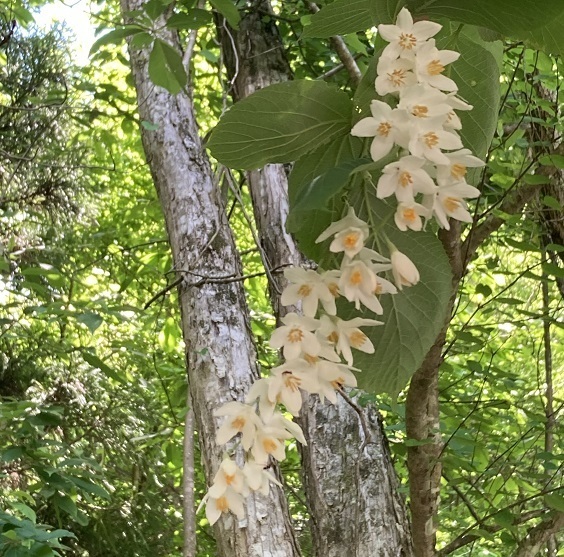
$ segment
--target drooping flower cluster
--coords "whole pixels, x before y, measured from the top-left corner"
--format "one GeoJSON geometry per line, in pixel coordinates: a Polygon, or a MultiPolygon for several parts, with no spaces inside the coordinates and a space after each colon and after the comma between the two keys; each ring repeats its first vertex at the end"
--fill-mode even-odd
{"type": "MultiPolygon", "coordinates": [[[[230,443],[231,448],[242,447],[245,457],[242,468],[229,454],[225,456],[204,499],[208,521],[213,524],[229,510],[241,520],[244,516],[244,498],[254,491],[268,495],[270,482],[279,483],[268,471],[272,461],[282,461],[285,457],[286,441],[293,438],[306,444],[302,429],[289,418],[300,414],[304,394],[314,394],[335,404],[342,387],[356,387],[353,349],[374,354],[374,345],[362,328],[384,324],[372,318],[361,317],[345,320],[338,316],[337,298],[342,296],[359,310],[363,306],[378,316],[384,314],[380,297],[419,283],[420,274],[413,262],[386,238],[389,258],[366,246],[371,232],[368,224],[350,208],[346,216],[331,224],[317,239],[317,244],[329,240],[328,251],[342,255],[340,268],[321,272],[292,267],[284,272],[288,285],[281,294],[281,304],[297,310],[286,314],[270,339],[270,346],[281,351],[285,362],[272,369],[269,377],[261,378],[252,385],[244,402],[229,402],[213,412],[221,421],[216,440],[219,445],[230,443]],[[393,283],[381,275],[387,272],[393,277],[393,283]]],[[[483,162],[464,149],[458,133],[462,124],[455,110],[469,110],[473,108],[456,96],[457,84],[442,72],[460,56],[457,52],[437,49],[434,38],[442,26],[428,21],[414,23],[409,11],[402,9],[395,25],[379,25],[379,34],[390,43],[379,58],[375,88],[379,96],[392,95],[394,107],[379,100],[371,101],[371,116],[360,120],[350,132],[355,136],[373,138],[369,152],[376,162],[398,148],[400,159],[386,165],[376,187],[379,199],[394,196],[398,203],[394,221],[401,231],[423,229],[423,219],[435,217],[441,227],[449,228],[448,218],[471,222],[464,199],[478,196],[480,192],[465,181],[467,168],[483,166],[483,162]]]]}
{"type": "Polygon", "coordinates": [[[353,366],[353,349],[373,354],[374,346],[361,327],[381,325],[380,321],[361,317],[345,320],[337,316],[336,298],[342,295],[358,309],[362,305],[379,315],[384,313],[379,297],[417,283],[419,274],[411,261],[392,246],[390,259],[365,246],[370,231],[367,223],[358,218],[351,207],[345,217],[329,226],[317,239],[318,243],[333,238],[328,250],[344,254],[340,268],[323,272],[292,267],[284,272],[288,285],[281,294],[282,305],[301,308],[303,315],[291,312],[281,319],[282,324],[271,335],[270,346],[281,350],[285,361],[271,371],[271,375],[255,382],[250,389],[244,403],[232,401],[215,410],[213,415],[225,418],[217,433],[217,443],[222,446],[237,436],[247,458],[243,469],[229,456],[225,457],[203,502],[207,502],[206,513],[209,523],[214,524],[224,512],[231,511],[239,518],[244,517],[243,500],[252,490],[268,494],[270,480],[279,485],[276,479],[267,471],[271,457],[278,461],[285,459],[285,441],[294,438],[305,445],[305,439],[299,426],[283,414],[278,405],[283,405],[287,415],[298,416],[302,406],[302,393],[315,394],[336,404],[337,392],[345,386],[353,388],[357,384],[353,366]],[[396,285],[381,276],[384,271],[391,271],[396,285]]]}
{"type": "Polygon", "coordinates": [[[395,216],[395,223],[399,229],[419,231],[423,228],[423,219],[435,218],[441,227],[450,229],[448,218],[471,222],[465,199],[479,197],[479,190],[467,183],[465,179],[467,168],[484,166],[484,162],[472,155],[470,150],[464,148],[457,131],[461,129],[461,122],[455,110],[471,110],[472,106],[456,96],[458,88],[455,82],[444,74],[447,65],[459,59],[459,52],[438,49],[433,38],[441,30],[441,25],[428,21],[414,22],[408,10],[404,8],[400,11],[395,25],[378,25],[378,33],[389,43],[383,51],[377,64],[376,92],[382,96],[390,94],[398,101],[394,108],[381,100],[373,100],[370,107],[372,116],[361,119],[352,129],[352,136],[373,137],[370,152],[374,161],[380,160],[398,145],[402,156],[398,160],[385,166],[377,185],[377,196],[382,199],[395,194],[398,204],[395,216]]]}

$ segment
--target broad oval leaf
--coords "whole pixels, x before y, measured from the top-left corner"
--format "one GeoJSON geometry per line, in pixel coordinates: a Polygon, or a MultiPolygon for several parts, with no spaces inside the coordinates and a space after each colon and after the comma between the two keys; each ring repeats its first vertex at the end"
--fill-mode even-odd
{"type": "Polygon", "coordinates": [[[304,28],[303,37],[311,37],[326,38],[335,35],[343,35],[370,28],[372,25],[372,20],[370,12],[370,0],[337,0],[322,9],[311,17],[311,24],[304,28]]]}
{"type": "Polygon", "coordinates": [[[213,156],[222,163],[233,168],[250,169],[261,167],[268,163],[282,163],[293,162],[303,155],[332,140],[349,134],[351,127],[351,117],[352,103],[347,94],[332,86],[320,81],[297,80],[269,86],[238,102],[224,114],[211,136],[208,146],[213,156]]]}
{"type": "Polygon", "coordinates": [[[187,83],[187,75],[184,68],[180,54],[171,46],[158,38],[154,44],[149,57],[148,70],[150,79],[154,84],[162,87],[172,94],[176,94],[180,93],[187,83]]]}

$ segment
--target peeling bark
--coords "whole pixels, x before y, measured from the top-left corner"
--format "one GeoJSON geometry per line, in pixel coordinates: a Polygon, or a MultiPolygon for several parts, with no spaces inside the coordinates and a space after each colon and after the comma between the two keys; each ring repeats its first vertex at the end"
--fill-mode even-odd
{"type": "MultiPolygon", "coordinates": [[[[339,397],[337,405],[321,404],[316,397],[310,397],[300,421],[309,445],[302,448],[303,473],[306,495],[312,514],[314,554],[319,557],[341,557],[346,554],[361,557],[412,557],[409,525],[404,503],[397,490],[398,484],[378,412],[373,408],[365,409],[370,439],[366,445],[358,414],[349,404],[339,397]]],[[[248,10],[239,23],[239,32],[222,24],[218,25],[226,66],[232,82],[232,94],[235,102],[270,84],[291,79],[291,74],[274,19],[265,24],[262,16],[272,10],[267,0],[247,2],[248,10]]],[[[262,169],[247,174],[265,265],[275,268],[287,264],[300,265],[305,262],[292,238],[284,228],[289,209],[286,171],[282,165],[268,165],[262,169]]],[[[269,284],[272,303],[278,318],[287,310],[280,306],[279,296],[284,283],[281,278],[277,284],[269,284]]]]}
{"type": "MultiPolygon", "coordinates": [[[[206,282],[205,277],[237,276],[241,274],[241,265],[221,201],[220,193],[213,183],[209,162],[201,144],[189,94],[184,93],[174,96],[153,84],[148,77],[148,49],[131,49],[130,56],[141,120],[151,121],[156,127],[155,131],[143,130],[142,135],[144,149],[163,209],[176,272],[184,279],[179,289],[183,331],[192,403],[207,478],[211,479],[218,467],[225,447],[216,446],[215,435],[221,421],[212,415],[213,410],[229,400],[241,400],[251,384],[258,376],[248,320],[248,313],[241,282],[206,282]]],[[[298,555],[283,493],[274,487],[269,497],[256,496],[247,498],[248,519],[238,521],[231,515],[222,517],[214,528],[218,545],[218,555],[225,557],[293,557],[298,555]]],[[[180,51],[177,34],[163,28],[161,37],[180,51]]],[[[124,14],[139,8],[140,0],[122,0],[121,8],[124,14]]]]}

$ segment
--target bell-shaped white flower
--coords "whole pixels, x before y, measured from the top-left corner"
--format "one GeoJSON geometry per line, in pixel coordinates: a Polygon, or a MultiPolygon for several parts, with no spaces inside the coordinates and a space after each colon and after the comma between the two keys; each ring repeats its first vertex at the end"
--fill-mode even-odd
{"type": "Polygon", "coordinates": [[[440,24],[429,21],[419,21],[414,23],[411,14],[406,8],[402,8],[397,17],[396,24],[389,25],[385,24],[378,25],[378,34],[385,40],[390,43],[386,48],[386,56],[393,57],[404,56],[411,57],[417,51],[418,47],[437,34],[442,27],[440,24]]]}
{"type": "Polygon", "coordinates": [[[336,315],[335,298],[320,274],[313,270],[308,270],[297,267],[291,267],[284,270],[284,275],[291,284],[287,285],[283,291],[281,297],[281,301],[282,305],[287,306],[294,305],[301,301],[304,315],[311,317],[315,317],[320,301],[327,314],[336,315]]]}
{"type": "Polygon", "coordinates": [[[395,246],[391,245],[392,253],[391,252],[392,271],[395,283],[398,289],[402,290],[404,286],[413,286],[419,282],[420,278],[419,272],[409,257],[395,248],[395,246]]]}
{"type": "Polygon", "coordinates": [[[398,105],[398,109],[404,110],[412,123],[417,123],[428,118],[442,117],[446,120],[452,109],[446,94],[426,84],[418,84],[405,90],[402,95],[398,105]]]}
{"type": "Polygon", "coordinates": [[[414,70],[414,61],[403,59],[391,59],[382,55],[378,61],[377,72],[377,76],[375,82],[375,88],[377,93],[381,96],[389,94],[401,93],[417,83],[417,79],[414,70]]]}
{"type": "Polygon", "coordinates": [[[434,193],[437,187],[430,176],[423,168],[427,163],[426,159],[420,157],[410,156],[404,156],[398,161],[385,166],[377,185],[377,197],[382,199],[394,194],[399,202],[408,203],[413,201],[416,194],[419,193],[429,194],[434,193]]]}
{"type": "Polygon", "coordinates": [[[321,277],[323,281],[327,286],[332,295],[336,298],[340,295],[338,287],[339,281],[341,274],[341,270],[329,270],[322,273],[321,277]]]}
{"type": "Polygon", "coordinates": [[[424,44],[418,49],[415,64],[415,73],[419,82],[426,83],[443,91],[452,92],[459,90],[456,83],[451,79],[442,74],[447,65],[455,61],[461,56],[459,52],[447,50],[437,50],[434,39],[431,40],[424,44]]]}
{"type": "MultiPolygon", "coordinates": [[[[298,416],[302,405],[302,396],[300,390],[301,379],[290,371],[284,371],[280,373],[273,373],[268,384],[268,391],[267,396],[270,401],[283,404],[291,415],[298,416]]],[[[267,419],[271,418],[273,414],[270,414],[267,419]]]]}
{"type": "Polygon", "coordinates": [[[253,407],[239,402],[233,401],[225,404],[213,412],[215,416],[221,417],[226,416],[227,418],[217,432],[216,439],[218,445],[223,445],[240,432],[242,435],[242,445],[245,450],[249,450],[253,442],[256,428],[262,425],[261,419],[257,416],[253,407]]]}
{"type": "Polygon", "coordinates": [[[339,285],[339,289],[348,300],[355,303],[355,308],[359,310],[361,303],[377,314],[382,314],[383,310],[381,304],[374,294],[377,284],[377,279],[375,274],[363,260],[355,260],[342,265],[342,273],[339,285]]]}
{"type": "Polygon", "coordinates": [[[243,473],[245,476],[248,486],[251,490],[256,491],[266,496],[269,494],[271,482],[282,488],[282,484],[262,466],[251,458],[246,461],[243,469],[243,473]]]}
{"type": "Polygon", "coordinates": [[[378,161],[389,153],[402,132],[398,118],[398,112],[382,101],[372,100],[370,107],[372,116],[364,118],[354,125],[351,131],[351,135],[359,137],[374,137],[370,149],[371,156],[374,161],[378,161]]]}
{"type": "Polygon", "coordinates": [[[321,233],[316,240],[317,244],[327,239],[332,236],[351,228],[360,229],[363,233],[364,237],[368,237],[369,233],[369,228],[367,223],[357,217],[353,208],[349,207],[347,215],[338,221],[333,222],[330,226],[321,233]]]}
{"type": "Polygon", "coordinates": [[[423,225],[421,217],[428,215],[428,209],[422,205],[414,202],[409,203],[399,203],[394,216],[394,220],[397,227],[402,231],[409,229],[416,231],[422,230],[423,225]]]}
{"type": "Polygon", "coordinates": [[[283,325],[277,328],[273,333],[270,340],[270,345],[274,348],[282,348],[285,359],[293,359],[298,357],[302,351],[315,355],[318,354],[321,348],[319,342],[316,337],[312,332],[318,327],[318,321],[310,317],[302,316],[292,312],[281,319],[283,325]]]}
{"type": "Polygon", "coordinates": [[[434,215],[440,226],[448,230],[451,229],[448,220],[449,217],[464,222],[471,223],[473,219],[467,209],[467,205],[463,198],[473,198],[477,197],[481,194],[478,189],[464,182],[460,182],[452,185],[440,187],[434,199],[433,208],[434,215]]]}
{"type": "Polygon", "coordinates": [[[211,496],[209,493],[203,498],[201,505],[206,503],[206,517],[210,525],[215,524],[222,514],[230,511],[234,513],[240,521],[245,518],[244,501],[243,496],[232,488],[228,487],[223,494],[216,498],[211,496]]]}
{"type": "Polygon", "coordinates": [[[273,456],[276,460],[281,461],[285,459],[285,440],[293,438],[286,430],[268,426],[264,426],[257,429],[251,452],[256,462],[265,466],[268,464],[269,457],[273,456]]]}
{"type": "Polygon", "coordinates": [[[438,165],[443,164],[449,164],[449,160],[441,150],[450,150],[461,149],[463,146],[460,138],[455,133],[447,131],[443,129],[443,118],[435,118],[429,119],[413,130],[413,134],[408,146],[410,153],[414,156],[421,158],[425,158],[438,165]]]}
{"type": "MultiPolygon", "coordinates": [[[[436,173],[438,182],[440,186],[450,185],[456,182],[464,182],[468,167],[482,167],[486,163],[473,155],[469,149],[462,149],[458,151],[450,153],[444,153],[449,161],[449,165],[438,165],[436,173]]],[[[465,196],[468,197],[475,197],[473,196],[465,196]]]]}
{"type": "Polygon", "coordinates": [[[383,322],[370,319],[356,318],[347,321],[336,317],[322,316],[319,332],[327,337],[330,341],[334,342],[338,352],[342,354],[349,366],[353,365],[353,357],[351,347],[367,353],[374,353],[374,346],[366,334],[361,331],[359,327],[370,326],[383,325],[383,322]]]}
{"type": "Polygon", "coordinates": [[[222,462],[214,478],[213,483],[208,492],[210,497],[217,499],[223,495],[229,487],[236,492],[246,496],[248,492],[247,486],[243,472],[235,462],[230,457],[225,457],[222,462]]]}
{"type": "Polygon", "coordinates": [[[317,393],[323,403],[326,398],[335,405],[337,401],[337,397],[336,392],[345,386],[352,387],[357,387],[357,382],[356,377],[351,371],[349,367],[343,364],[339,364],[325,361],[320,361],[317,366],[317,393]]]}

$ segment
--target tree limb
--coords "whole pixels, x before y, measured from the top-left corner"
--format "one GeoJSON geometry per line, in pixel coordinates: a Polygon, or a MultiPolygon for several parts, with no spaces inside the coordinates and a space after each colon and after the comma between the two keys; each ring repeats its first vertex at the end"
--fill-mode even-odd
{"type": "Polygon", "coordinates": [[[512,557],[536,557],[539,553],[543,545],[555,534],[564,529],[564,513],[558,511],[550,520],[544,521],[540,524],[530,529],[525,538],[520,542],[516,551],[514,552],[512,557]]]}

